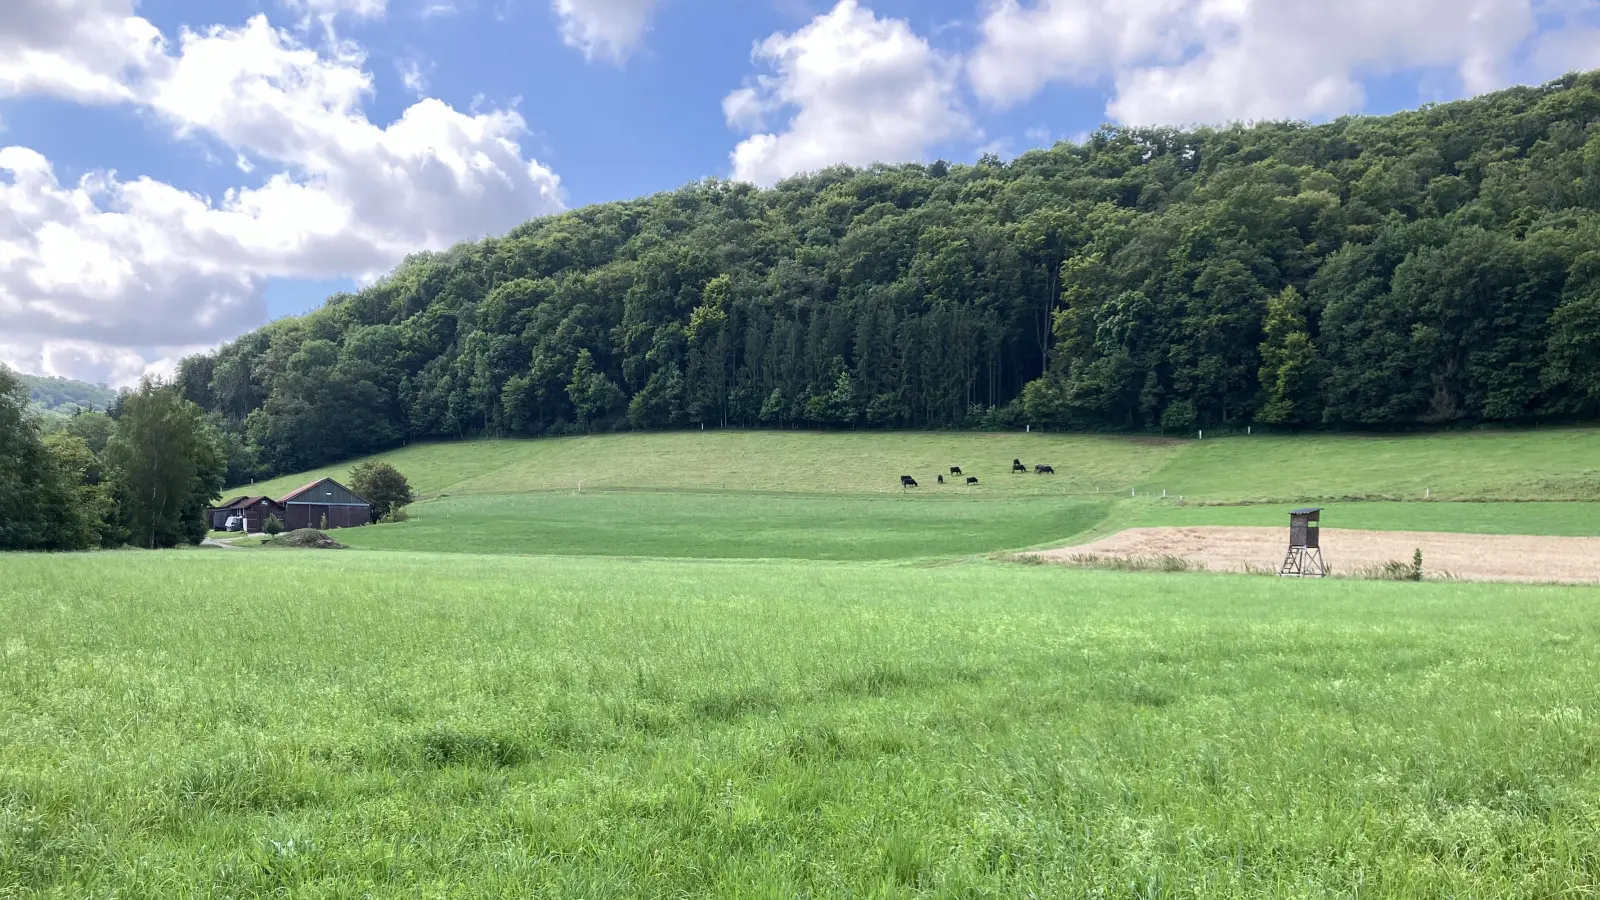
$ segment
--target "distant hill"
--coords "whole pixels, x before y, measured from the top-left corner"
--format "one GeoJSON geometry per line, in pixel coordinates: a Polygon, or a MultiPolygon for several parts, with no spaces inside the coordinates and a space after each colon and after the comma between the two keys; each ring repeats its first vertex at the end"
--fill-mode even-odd
{"type": "Polygon", "coordinates": [[[1002,160],[824,169],[765,189],[720,181],[538,219],[498,237],[409,258],[390,275],[302,317],[279,320],[180,366],[175,381],[227,431],[236,465],[269,476],[305,471],[420,441],[727,426],[776,428],[1140,431],[1192,436],[1264,425],[1348,430],[1600,420],[1600,71],[1384,117],[1353,116],[1318,125],[1276,122],[1188,130],[1105,127],[1084,139],[1002,160]]]}
{"type": "Polygon", "coordinates": [[[21,374],[20,379],[29,389],[31,405],[45,412],[61,415],[70,415],[81,410],[88,411],[106,411],[117,398],[117,392],[103,384],[98,385],[64,378],[21,374]]]}

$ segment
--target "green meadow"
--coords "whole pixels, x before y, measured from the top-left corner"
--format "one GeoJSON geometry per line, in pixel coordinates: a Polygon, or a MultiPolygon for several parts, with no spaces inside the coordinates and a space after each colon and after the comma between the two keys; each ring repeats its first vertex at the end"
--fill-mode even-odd
{"type": "MultiPolygon", "coordinates": [[[[1386,531],[1412,531],[1481,534],[1517,534],[1586,537],[1600,536],[1600,502],[1503,502],[1468,501],[1464,502],[1363,502],[1328,504],[1323,514],[1323,527],[1386,531]]],[[[1289,511],[1299,504],[1273,504],[1230,506],[1179,505],[1158,502],[1141,505],[1127,524],[1140,527],[1189,526],[1239,526],[1278,527],[1287,524],[1289,511]]]]}
{"type": "MultiPolygon", "coordinates": [[[[1290,504],[1321,502],[1329,527],[1597,536],[1596,431],[1552,431],[1371,439],[1246,437],[1181,442],[1045,435],[694,433],[415,446],[387,455],[423,494],[408,522],[336,532],[353,549],[326,553],[260,547],[0,558],[0,898],[421,897],[1570,897],[1600,888],[1600,587],[1326,581],[1200,574],[1127,574],[995,561],[994,551],[1058,544],[1137,525],[1283,525],[1290,504]],[[1057,477],[1009,474],[1012,457],[1055,465],[1057,477]],[[953,464],[981,478],[978,487],[935,482],[953,464]]],[[[311,479],[310,473],[231,493],[280,493],[311,479]]]]}
{"type": "Polygon", "coordinates": [[[339,540],[360,549],[485,553],[751,559],[881,560],[956,556],[1009,547],[1028,547],[1083,532],[1103,519],[1110,503],[1038,498],[1009,498],[975,502],[957,497],[905,497],[893,495],[786,495],[721,492],[587,492],[465,495],[414,505],[409,523],[340,531],[339,540]]]}
{"type": "MultiPolygon", "coordinates": [[[[956,557],[1051,545],[1136,525],[1280,525],[1290,508],[1308,502],[1327,505],[1329,527],[1600,536],[1600,429],[1549,429],[1529,432],[1488,431],[1392,437],[1248,436],[1184,440],[1041,434],[768,432],[736,430],[415,445],[381,456],[407,473],[420,497],[407,523],[347,532],[340,538],[355,547],[378,550],[700,558],[782,558],[868,560],[956,557]],[[980,480],[974,487],[947,473],[953,465],[980,480]],[[1054,477],[1030,473],[1037,462],[1054,466],[1054,477]],[[1020,457],[1031,470],[1012,475],[1010,462],[1020,457]],[[919,488],[900,488],[902,473],[917,478],[919,488]]],[[[279,495],[322,475],[345,478],[352,463],[227,491],[279,495]]]]}
{"type": "Polygon", "coordinates": [[[0,882],[13,897],[947,897],[1582,896],[1600,884],[1599,590],[1360,582],[1296,583],[1232,576],[1141,576],[983,563],[946,567],[758,561],[694,562],[346,552],[302,555],[220,552],[7,558],[0,593],[10,624],[0,647],[0,882]]]}
{"type": "Polygon", "coordinates": [[[1541,429],[1524,431],[1482,431],[1391,436],[1241,436],[1185,442],[1152,477],[1141,480],[1139,490],[1208,501],[1298,502],[1349,500],[1471,500],[1524,501],[1600,500],[1600,429],[1541,429]]]}
{"type": "MultiPolygon", "coordinates": [[[[1121,495],[1150,477],[1185,448],[1183,441],[1075,435],[959,433],[793,432],[728,429],[704,432],[671,432],[415,445],[379,456],[400,468],[422,496],[614,489],[727,490],[811,494],[898,494],[901,474],[913,475],[928,491],[937,487],[936,476],[958,465],[981,481],[973,496],[1121,495]],[[1018,457],[1031,467],[1038,463],[1053,465],[1059,473],[1055,478],[1010,475],[1011,462],[1018,457]]],[[[356,461],[229,491],[279,496],[321,476],[345,477],[356,461]]]]}

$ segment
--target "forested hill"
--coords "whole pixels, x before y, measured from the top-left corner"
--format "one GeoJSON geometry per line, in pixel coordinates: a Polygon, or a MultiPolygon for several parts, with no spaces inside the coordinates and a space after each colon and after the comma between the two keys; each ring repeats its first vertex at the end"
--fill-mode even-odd
{"type": "Polygon", "coordinates": [[[766,190],[718,181],[532,221],[503,236],[409,259],[385,280],[300,318],[277,321],[179,369],[179,384],[234,434],[234,467],[289,472],[419,438],[724,424],[841,427],[975,427],[1032,423],[1053,427],[1182,431],[1209,426],[1401,427],[1481,420],[1524,421],[1594,417],[1600,403],[1600,73],[1392,116],[1193,130],[1103,128],[1084,143],[1026,153],[1013,161],[831,169],[766,190]]]}
{"type": "Polygon", "coordinates": [[[29,405],[43,412],[68,415],[81,411],[95,411],[104,412],[114,404],[117,398],[117,392],[106,386],[56,377],[44,376],[18,375],[18,379],[28,391],[29,405]]]}

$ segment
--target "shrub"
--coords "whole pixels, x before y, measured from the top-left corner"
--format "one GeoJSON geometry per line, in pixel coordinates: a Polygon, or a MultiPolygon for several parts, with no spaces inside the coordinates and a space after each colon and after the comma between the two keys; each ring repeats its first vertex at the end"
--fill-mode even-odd
{"type": "Polygon", "coordinates": [[[270,514],[263,526],[264,532],[271,536],[275,536],[281,533],[284,529],[283,522],[274,514],[270,514]]]}
{"type": "Polygon", "coordinates": [[[411,503],[414,499],[413,492],[406,477],[388,462],[372,461],[355,466],[351,471],[350,487],[356,493],[371,503],[374,518],[380,521],[398,507],[411,503]]]}
{"type": "Polygon", "coordinates": [[[394,505],[385,513],[379,519],[379,524],[394,524],[408,521],[409,517],[406,506],[402,505],[394,505]]]}

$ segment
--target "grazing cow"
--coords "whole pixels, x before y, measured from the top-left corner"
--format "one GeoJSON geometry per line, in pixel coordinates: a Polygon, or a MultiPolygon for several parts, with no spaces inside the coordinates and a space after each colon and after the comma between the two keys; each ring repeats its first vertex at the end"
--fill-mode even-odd
{"type": "Polygon", "coordinates": [[[944,477],[943,475],[938,475],[938,484],[945,484],[944,477]]]}
{"type": "Polygon", "coordinates": [[[950,468],[950,474],[959,476],[964,474],[960,466],[954,466],[950,468]]]}
{"type": "Polygon", "coordinates": [[[908,487],[918,487],[918,484],[912,476],[906,475],[901,475],[901,483],[903,488],[908,487]]]}
{"type": "Polygon", "coordinates": [[[976,477],[966,477],[966,485],[976,485],[979,483],[979,479],[976,477]]]}
{"type": "Polygon", "coordinates": [[[1012,473],[1026,473],[1026,467],[1021,463],[1020,459],[1014,459],[1012,469],[1012,473]]]}
{"type": "Polygon", "coordinates": [[[1051,465],[1035,465],[1035,470],[1036,474],[1055,474],[1055,471],[1051,465]]]}

